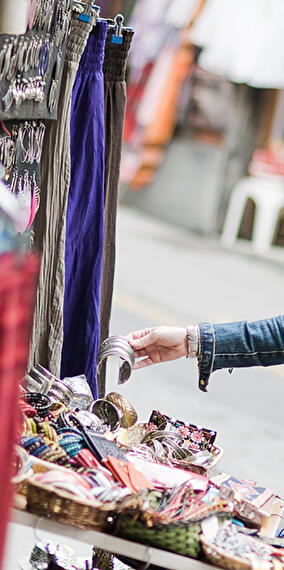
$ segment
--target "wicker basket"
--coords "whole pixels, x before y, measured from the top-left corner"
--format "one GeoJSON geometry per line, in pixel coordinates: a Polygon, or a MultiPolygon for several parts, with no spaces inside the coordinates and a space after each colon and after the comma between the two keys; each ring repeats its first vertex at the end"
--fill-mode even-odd
{"type": "MultiPolygon", "coordinates": [[[[134,445],[139,444],[148,431],[152,431],[149,428],[149,424],[140,422],[134,426],[128,429],[121,429],[118,433],[116,438],[118,443],[125,448],[129,449],[134,445]]],[[[176,460],[174,463],[174,466],[184,469],[190,469],[194,471],[195,467],[197,472],[205,473],[207,470],[211,469],[217,465],[222,458],[224,454],[224,450],[222,448],[215,445],[212,445],[210,452],[212,458],[211,459],[209,464],[202,467],[186,464],[186,462],[176,460]]]]}
{"type": "Polygon", "coordinates": [[[200,551],[200,540],[201,526],[198,522],[194,522],[161,524],[159,523],[149,527],[143,518],[137,518],[137,516],[123,513],[118,517],[114,531],[116,535],[130,540],[193,558],[198,558],[200,551]]]}
{"type": "Polygon", "coordinates": [[[12,482],[16,490],[21,489],[24,485],[26,481],[30,478],[33,473],[33,469],[31,459],[28,453],[21,447],[16,445],[15,448],[15,473],[12,478],[12,482]]]}
{"type": "Polygon", "coordinates": [[[115,513],[115,505],[110,503],[106,504],[98,501],[89,502],[76,499],[72,495],[62,491],[56,490],[52,487],[30,479],[27,483],[27,511],[37,515],[44,516],[66,524],[85,529],[92,529],[106,531],[111,531],[113,525],[115,513]]]}
{"type": "Polygon", "coordinates": [[[207,560],[216,566],[217,566],[231,570],[252,570],[252,564],[246,559],[235,556],[228,555],[225,550],[217,547],[216,545],[202,537],[200,542],[201,542],[202,549],[207,560]]]}
{"type": "Polygon", "coordinates": [[[25,452],[27,456],[31,462],[31,471],[25,474],[21,481],[18,477],[13,477],[13,483],[15,484],[16,492],[17,494],[27,496],[27,488],[28,482],[31,478],[33,474],[40,473],[44,473],[55,469],[63,473],[70,473],[70,469],[66,467],[40,459],[34,456],[29,455],[25,452]]]}

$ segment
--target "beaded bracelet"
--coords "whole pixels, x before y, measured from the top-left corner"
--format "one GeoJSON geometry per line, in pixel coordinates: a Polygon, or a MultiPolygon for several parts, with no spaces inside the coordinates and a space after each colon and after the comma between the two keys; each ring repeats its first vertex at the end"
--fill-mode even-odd
{"type": "Polygon", "coordinates": [[[52,441],[58,442],[58,435],[54,427],[51,426],[50,423],[46,422],[42,422],[40,425],[40,431],[42,431],[47,438],[52,441]]]}
{"type": "Polygon", "coordinates": [[[35,434],[37,433],[37,424],[35,420],[33,418],[29,417],[25,417],[24,420],[24,422],[22,428],[22,435],[26,435],[35,434]]]}
{"type": "Polygon", "coordinates": [[[58,447],[57,449],[48,449],[43,453],[42,458],[43,459],[52,463],[57,463],[61,465],[66,465],[69,461],[69,459],[66,453],[63,449],[58,447]]]}
{"type": "Polygon", "coordinates": [[[41,417],[47,417],[49,413],[52,402],[50,398],[46,395],[35,392],[30,392],[22,396],[22,399],[27,402],[30,406],[32,406],[37,410],[37,414],[41,417]]]}
{"type": "Polygon", "coordinates": [[[52,417],[56,418],[62,413],[68,410],[67,406],[64,404],[60,402],[53,402],[50,409],[50,415],[51,413],[52,417]]]}
{"type": "Polygon", "coordinates": [[[28,437],[22,438],[21,443],[21,444],[26,450],[29,454],[33,455],[34,451],[42,444],[42,441],[40,437],[38,436],[34,436],[36,437],[28,437]]]}
{"type": "Polygon", "coordinates": [[[69,430],[61,435],[61,437],[56,433],[55,429],[50,426],[49,423],[27,418],[28,423],[29,434],[25,435],[21,439],[21,445],[25,448],[28,453],[46,461],[62,465],[69,466],[74,469],[78,469],[80,465],[76,458],[82,449],[84,442],[82,435],[76,430],[69,430]],[[36,429],[38,433],[34,437],[31,434],[32,429],[36,429]],[[49,439],[52,435],[53,439],[49,439]],[[31,420],[33,423],[31,426],[31,420]]]}
{"type": "Polygon", "coordinates": [[[34,450],[33,455],[33,456],[38,457],[44,455],[44,453],[48,448],[48,446],[44,443],[42,443],[38,448],[34,450]]]}
{"type": "Polygon", "coordinates": [[[19,403],[20,408],[23,414],[29,418],[31,417],[35,417],[37,414],[37,410],[29,404],[26,402],[22,400],[20,400],[19,403]]]}
{"type": "Polygon", "coordinates": [[[64,434],[66,433],[75,434],[81,437],[82,437],[82,433],[77,429],[74,427],[70,427],[64,426],[66,427],[57,427],[56,431],[58,435],[64,434]]]}
{"type": "Polygon", "coordinates": [[[74,457],[75,456],[80,452],[82,448],[80,444],[77,442],[68,442],[60,441],[60,445],[62,449],[63,448],[70,457],[74,457]]]}

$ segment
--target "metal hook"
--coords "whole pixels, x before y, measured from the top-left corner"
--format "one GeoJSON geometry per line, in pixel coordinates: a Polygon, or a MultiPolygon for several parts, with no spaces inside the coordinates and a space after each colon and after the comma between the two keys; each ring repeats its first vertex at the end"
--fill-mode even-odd
{"type": "Polygon", "coordinates": [[[146,557],[145,555],[146,560],[145,564],[142,566],[140,566],[140,570],[148,570],[150,566],[151,560],[150,550],[149,547],[146,547],[146,557]]]}
{"type": "Polygon", "coordinates": [[[93,14],[97,17],[99,17],[100,10],[100,6],[93,4],[93,0],[86,0],[86,2],[83,2],[79,0],[75,0],[74,5],[79,6],[84,8],[82,12],[81,12],[79,16],[79,20],[84,22],[89,23],[93,14]]]}
{"type": "Polygon", "coordinates": [[[36,543],[41,543],[43,539],[39,537],[38,532],[39,528],[38,528],[41,521],[45,519],[42,516],[37,518],[35,524],[33,528],[34,540],[35,538],[36,543]]]}
{"type": "Polygon", "coordinates": [[[111,43],[114,44],[121,45],[123,42],[123,38],[122,31],[123,27],[124,17],[122,14],[117,14],[114,19],[115,24],[115,28],[114,33],[112,36],[111,43]]]}

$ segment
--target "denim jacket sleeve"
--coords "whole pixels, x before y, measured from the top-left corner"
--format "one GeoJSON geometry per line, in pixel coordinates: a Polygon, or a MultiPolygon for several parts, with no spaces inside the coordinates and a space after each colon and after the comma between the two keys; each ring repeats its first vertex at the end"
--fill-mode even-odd
{"type": "Polygon", "coordinates": [[[199,388],[203,391],[207,391],[207,387],[211,373],[219,369],[226,368],[275,365],[284,364],[284,315],[276,317],[252,322],[243,321],[220,324],[198,323],[200,334],[199,375],[199,388]]]}

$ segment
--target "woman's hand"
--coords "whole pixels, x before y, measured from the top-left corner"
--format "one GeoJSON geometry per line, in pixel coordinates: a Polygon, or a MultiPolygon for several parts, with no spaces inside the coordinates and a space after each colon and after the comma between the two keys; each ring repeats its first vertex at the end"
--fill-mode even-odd
{"type": "Polygon", "coordinates": [[[182,357],[187,356],[188,352],[187,341],[187,328],[162,326],[138,331],[129,334],[128,339],[135,352],[135,358],[142,358],[136,362],[135,361],[134,369],[142,368],[153,364],[178,359],[182,357]]]}

